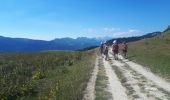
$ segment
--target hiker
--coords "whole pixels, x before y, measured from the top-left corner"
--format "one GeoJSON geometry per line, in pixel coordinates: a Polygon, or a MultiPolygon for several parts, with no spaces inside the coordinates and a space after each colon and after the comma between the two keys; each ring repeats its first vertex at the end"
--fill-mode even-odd
{"type": "Polygon", "coordinates": [[[109,49],[105,41],[104,46],[104,50],[105,60],[108,60],[108,49],[109,49]]]}
{"type": "Polygon", "coordinates": [[[100,47],[100,52],[103,58],[104,46],[103,42],[102,41],[100,47]]]}
{"type": "Polygon", "coordinates": [[[116,40],[113,41],[112,49],[115,61],[116,60],[118,60],[118,58],[119,46],[116,40]]]}
{"type": "Polygon", "coordinates": [[[124,58],[126,59],[127,57],[127,52],[128,46],[126,42],[123,42],[122,49],[124,58]]]}

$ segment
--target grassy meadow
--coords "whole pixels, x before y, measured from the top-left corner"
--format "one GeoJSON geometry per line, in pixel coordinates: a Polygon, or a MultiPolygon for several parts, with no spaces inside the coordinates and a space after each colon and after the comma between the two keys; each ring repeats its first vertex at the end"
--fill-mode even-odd
{"type": "Polygon", "coordinates": [[[90,75],[94,67],[95,54],[95,50],[91,50],[89,51],[81,52],[55,51],[31,53],[0,53],[0,98],[3,100],[57,100],[79,100],[82,98],[83,92],[90,77],[90,75]]]}
{"type": "Polygon", "coordinates": [[[129,43],[129,52],[128,50],[129,55],[129,59],[133,60],[149,68],[152,72],[156,73],[161,76],[167,79],[168,80],[170,80],[170,31],[167,31],[158,36],[148,39],[143,39],[143,40],[131,43],[129,43]]]}

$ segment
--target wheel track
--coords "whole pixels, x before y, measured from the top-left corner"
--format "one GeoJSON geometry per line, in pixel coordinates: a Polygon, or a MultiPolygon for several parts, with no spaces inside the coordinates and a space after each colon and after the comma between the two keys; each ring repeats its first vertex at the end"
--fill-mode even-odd
{"type": "Polygon", "coordinates": [[[95,85],[98,71],[98,64],[99,62],[98,61],[99,57],[96,58],[95,66],[92,73],[91,77],[88,83],[87,84],[86,90],[84,91],[84,95],[82,100],[94,100],[95,98],[95,85]]]}
{"type": "Polygon", "coordinates": [[[127,96],[125,88],[123,87],[120,81],[115,72],[112,68],[108,61],[105,61],[103,58],[104,66],[106,71],[106,75],[109,79],[109,84],[108,85],[110,93],[112,94],[113,100],[128,100],[128,96],[127,96]]]}
{"type": "Polygon", "coordinates": [[[147,79],[146,77],[141,74],[140,74],[132,69],[127,65],[126,64],[121,62],[122,61],[117,61],[113,60],[113,58],[111,54],[112,53],[109,53],[111,60],[110,58],[110,63],[113,67],[116,73],[120,79],[123,86],[125,87],[130,100],[169,100],[170,98],[168,95],[170,94],[166,92],[162,89],[156,86],[152,81],[147,79]]]}

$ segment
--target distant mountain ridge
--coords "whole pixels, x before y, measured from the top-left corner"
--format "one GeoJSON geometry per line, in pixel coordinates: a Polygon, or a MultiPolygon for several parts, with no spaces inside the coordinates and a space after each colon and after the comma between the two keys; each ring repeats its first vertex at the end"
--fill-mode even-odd
{"type": "MultiPolygon", "coordinates": [[[[35,52],[39,51],[54,50],[88,50],[89,48],[93,48],[100,45],[100,43],[105,41],[108,40],[107,42],[108,44],[112,44],[113,41],[116,40],[120,43],[124,42],[122,41],[130,42],[137,41],[145,38],[149,38],[162,34],[162,32],[158,32],[160,31],[156,32],[150,33],[140,36],[133,37],[117,38],[112,39],[109,37],[98,38],[94,38],[80,37],[75,39],[71,38],[57,38],[53,40],[49,41],[40,40],[36,40],[23,38],[13,38],[0,36],[0,52],[35,52]]],[[[170,26],[165,30],[166,31],[170,30],[170,26]]]]}
{"type": "Polygon", "coordinates": [[[170,31],[170,25],[162,32],[158,31],[146,34],[141,36],[131,37],[117,38],[112,39],[106,42],[109,44],[112,44],[113,41],[116,40],[119,42],[117,43],[121,43],[125,41],[126,42],[132,42],[141,40],[147,38],[151,38],[157,36],[161,34],[163,34],[168,31],[170,31]]]}
{"type": "Polygon", "coordinates": [[[170,24],[165,31],[163,32],[166,32],[170,30],[170,24]]]}
{"type": "Polygon", "coordinates": [[[143,35],[142,36],[130,37],[116,38],[112,39],[106,42],[109,44],[112,44],[114,40],[117,40],[118,43],[127,42],[132,42],[136,41],[147,38],[150,38],[161,34],[163,32],[156,31],[158,32],[154,32],[143,35]]]}
{"type": "Polygon", "coordinates": [[[92,38],[80,37],[75,39],[69,38],[59,38],[49,41],[39,40],[35,40],[23,38],[13,38],[0,36],[0,52],[32,52],[36,51],[53,50],[76,50],[86,48],[91,46],[95,46],[99,45],[102,40],[96,38],[92,38]]]}
{"type": "MultiPolygon", "coordinates": [[[[49,41],[40,40],[36,40],[23,38],[12,38],[0,36],[0,52],[34,52],[38,51],[55,50],[83,50],[85,48],[95,47],[99,45],[101,44],[99,43],[106,41],[104,40],[109,39],[109,37],[101,38],[94,38],[80,37],[75,39],[71,38],[57,38],[53,40],[49,41]]],[[[110,45],[112,42],[112,41],[116,39],[118,42],[122,42],[124,41],[128,42],[137,41],[144,38],[149,38],[155,36],[159,34],[161,34],[161,32],[154,32],[141,36],[134,37],[118,38],[112,39],[108,41],[107,41],[110,45]]]]}

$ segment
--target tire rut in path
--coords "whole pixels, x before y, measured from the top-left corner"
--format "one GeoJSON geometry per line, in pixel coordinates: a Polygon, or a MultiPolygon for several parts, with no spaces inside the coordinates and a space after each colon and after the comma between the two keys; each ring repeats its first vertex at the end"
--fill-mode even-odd
{"type": "Polygon", "coordinates": [[[119,79],[114,71],[108,61],[105,61],[103,58],[104,66],[106,71],[106,75],[108,78],[109,82],[108,87],[110,88],[108,88],[111,94],[112,94],[113,100],[128,100],[128,96],[127,96],[125,88],[123,87],[119,79]]]}
{"type": "Polygon", "coordinates": [[[156,84],[154,85],[156,85],[161,88],[167,92],[169,92],[170,94],[170,83],[158,76],[154,74],[148,70],[143,67],[143,66],[128,60],[129,59],[123,59],[123,57],[121,56],[118,57],[132,69],[136,71],[137,73],[141,74],[146,78],[149,80],[150,80],[156,84]]]}
{"type": "Polygon", "coordinates": [[[91,77],[88,83],[87,84],[86,90],[84,92],[83,100],[94,100],[95,98],[95,85],[98,71],[98,56],[96,59],[95,66],[92,73],[91,77]]]}
{"type": "Polygon", "coordinates": [[[115,68],[116,73],[119,77],[123,86],[126,88],[127,92],[128,95],[130,100],[137,100],[135,99],[140,100],[168,100],[168,94],[164,93],[164,91],[163,91],[156,86],[155,85],[152,81],[148,80],[140,74],[139,74],[133,70],[132,70],[126,66],[121,66],[117,65],[117,63],[120,63],[115,61],[114,61],[115,63],[113,64],[114,70],[115,68]],[[116,63],[116,66],[115,64],[116,63]]]}
{"type": "Polygon", "coordinates": [[[155,85],[155,83],[150,80],[149,80],[144,76],[136,71],[132,69],[130,68],[132,67],[127,66],[124,62],[118,61],[113,60],[113,58],[110,51],[109,55],[111,59],[110,60],[110,62],[114,68],[121,81],[123,86],[126,87],[127,92],[130,100],[135,100],[133,99],[142,100],[169,100],[170,98],[168,95],[170,94],[166,92],[165,92],[161,89],[155,85]]]}

